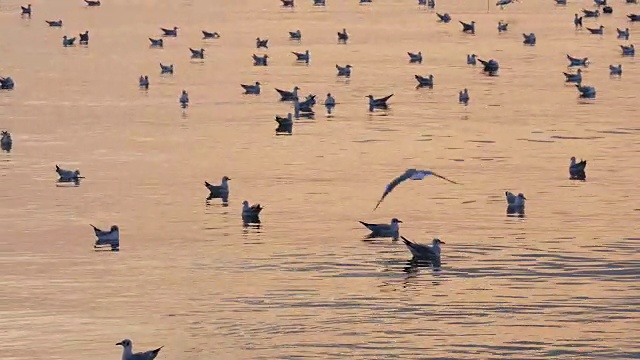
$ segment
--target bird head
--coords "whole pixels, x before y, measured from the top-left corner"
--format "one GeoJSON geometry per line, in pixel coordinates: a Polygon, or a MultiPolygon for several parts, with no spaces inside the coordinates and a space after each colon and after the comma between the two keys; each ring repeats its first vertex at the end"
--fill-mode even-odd
{"type": "Polygon", "coordinates": [[[434,244],[432,245],[444,244],[446,243],[437,238],[434,238],[432,242],[434,244]]]}
{"type": "Polygon", "coordinates": [[[393,218],[391,221],[392,224],[402,223],[402,221],[396,218],[393,218]]]}
{"type": "Polygon", "coordinates": [[[518,197],[523,199],[526,200],[527,200],[523,193],[519,193],[518,196],[518,197]]]}
{"type": "Polygon", "coordinates": [[[125,339],[121,341],[115,344],[115,345],[119,345],[126,349],[129,348],[131,348],[132,344],[131,340],[127,339],[125,339]]]}

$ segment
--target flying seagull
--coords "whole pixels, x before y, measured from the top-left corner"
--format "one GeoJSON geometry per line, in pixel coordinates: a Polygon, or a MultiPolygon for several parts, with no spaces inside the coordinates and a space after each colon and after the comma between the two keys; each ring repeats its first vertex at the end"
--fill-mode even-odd
{"type": "Polygon", "coordinates": [[[407,169],[404,173],[390,182],[387,186],[381,198],[374,209],[374,211],[378,208],[381,203],[385,198],[393,189],[406,180],[423,180],[427,176],[431,175],[442,179],[455,184],[460,184],[456,182],[435,173],[429,170],[425,170],[407,169]]]}

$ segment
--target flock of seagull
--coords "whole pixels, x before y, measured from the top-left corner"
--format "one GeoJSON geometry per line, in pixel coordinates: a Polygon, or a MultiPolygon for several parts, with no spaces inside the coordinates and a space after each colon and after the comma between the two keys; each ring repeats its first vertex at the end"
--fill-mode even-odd
{"type": "MultiPolygon", "coordinates": [[[[389,224],[377,224],[360,221],[371,233],[365,238],[390,238],[395,241],[402,239],[415,260],[439,264],[443,241],[437,238],[433,239],[431,245],[418,244],[400,235],[400,220],[394,217],[389,224]]],[[[299,87],[295,86],[292,91],[277,89],[281,101],[293,102],[293,111],[282,117],[277,115],[275,119],[278,125],[275,131],[277,135],[292,134],[294,120],[301,117],[312,118],[315,114],[312,107],[316,104],[315,95],[308,95],[301,101],[298,93],[299,87]]],[[[430,170],[409,169],[389,183],[375,207],[374,212],[389,194],[399,185],[407,180],[422,180],[426,177],[433,176],[455,184],[460,184],[430,170]]],[[[97,240],[94,245],[96,249],[107,248],[113,251],[119,251],[120,233],[118,226],[114,225],[108,230],[102,230],[92,225],[97,240]]],[[[219,198],[224,206],[228,205],[230,193],[229,182],[231,178],[223,176],[219,185],[203,182],[209,193],[206,202],[219,198]]],[[[582,71],[580,68],[574,73],[564,72],[566,82],[575,84],[581,98],[593,99],[596,95],[595,87],[582,84],[582,71]]],[[[153,360],[162,348],[140,353],[133,353],[131,340],[125,339],[115,345],[123,346],[122,360],[153,360]]],[[[507,215],[524,216],[526,196],[522,193],[516,194],[506,191],[507,215]]],[[[583,9],[583,17],[575,13],[574,24],[577,31],[583,27],[583,18],[599,18],[601,7],[604,14],[611,14],[612,8],[603,0],[594,0],[598,10],[583,9]]],[[[245,199],[242,204],[241,217],[245,225],[260,224],[259,216],[263,208],[260,204],[250,205],[245,199]]],[[[475,54],[467,54],[467,65],[482,64],[484,73],[493,77],[499,73],[499,64],[495,59],[482,60],[475,54]]],[[[569,167],[569,179],[586,181],[586,161],[571,157],[569,167]]],[[[57,165],[55,169],[60,183],[73,183],[78,186],[82,178],[79,170],[66,170],[57,165]]],[[[149,38],[150,47],[160,48],[164,47],[163,37],[177,37],[179,27],[161,28],[162,38],[149,38]]],[[[394,94],[379,98],[369,95],[369,111],[388,108],[387,102],[394,94]]],[[[10,152],[13,144],[11,134],[5,130],[1,132],[0,146],[3,151],[10,152]]],[[[427,76],[415,75],[418,88],[434,86],[434,75],[427,76]]],[[[257,81],[253,84],[241,84],[245,94],[261,95],[261,83],[257,81]]],[[[567,54],[570,67],[585,67],[589,66],[589,59],[573,57],[567,54]]],[[[292,52],[296,61],[309,65],[311,58],[310,51],[292,52]]],[[[254,66],[269,66],[268,54],[258,55],[254,53],[252,57],[254,66]]],[[[343,66],[336,64],[337,76],[350,78],[353,66],[349,64],[343,66]]],[[[10,77],[0,77],[0,90],[13,90],[16,82],[10,77]]],[[[476,21],[460,22],[463,32],[475,35],[476,21]]],[[[329,117],[336,105],[336,99],[329,93],[324,102],[329,117]]],[[[535,33],[523,33],[523,44],[535,47],[537,41],[535,33]]],[[[336,33],[338,43],[346,45],[350,39],[346,28],[336,33]]],[[[410,63],[423,63],[422,52],[407,52],[410,63]]],[[[205,49],[189,48],[192,59],[205,59],[205,49]]],[[[623,56],[635,56],[634,44],[620,45],[623,56]]],[[[185,110],[189,105],[189,94],[183,89],[179,99],[180,106],[185,110]]],[[[459,91],[459,103],[467,105],[470,99],[468,89],[459,91]]],[[[610,76],[622,76],[622,64],[609,66],[610,76]]],[[[628,28],[623,29],[617,28],[617,39],[629,40],[630,33],[628,28]]],[[[77,38],[64,35],[61,42],[64,47],[74,46],[77,38]]],[[[148,75],[140,75],[139,83],[140,89],[148,89],[150,84],[148,75]]],[[[173,74],[174,65],[160,63],[161,74],[173,74]]],[[[90,32],[86,31],[78,35],[80,45],[88,45],[90,32]]],[[[604,35],[604,26],[586,27],[591,34],[604,35]]],[[[447,13],[436,13],[439,22],[449,23],[453,18],[447,13]]],[[[221,34],[202,30],[203,39],[219,39],[221,34]]],[[[268,40],[257,37],[256,49],[268,49],[268,40]]],[[[32,17],[32,5],[21,6],[21,16],[32,17]]],[[[302,41],[302,31],[289,31],[289,39],[302,41]]],[[[431,9],[435,9],[435,0],[418,0],[418,5],[424,5],[431,9]]],[[[63,27],[63,20],[45,20],[49,27],[63,27]]],[[[498,32],[508,31],[508,23],[500,21],[497,27],[498,32]]],[[[502,8],[518,0],[500,0],[495,4],[502,8]]],[[[295,0],[281,0],[283,7],[295,7],[295,0]]],[[[101,5],[100,1],[84,0],[87,6],[96,7],[101,5]]],[[[640,15],[629,13],[628,17],[631,22],[640,21],[640,15]]],[[[313,0],[313,6],[326,6],[325,0],[313,0]]],[[[553,0],[559,5],[566,5],[566,0],[553,0]]],[[[372,0],[358,0],[362,4],[372,3],[372,0]]],[[[627,3],[637,3],[637,0],[626,0],[627,3]]]]}

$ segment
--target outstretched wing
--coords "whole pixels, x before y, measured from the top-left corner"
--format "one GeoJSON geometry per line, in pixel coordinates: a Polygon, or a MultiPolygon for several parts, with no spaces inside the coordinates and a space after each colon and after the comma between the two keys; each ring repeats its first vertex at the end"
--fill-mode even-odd
{"type": "Polygon", "coordinates": [[[430,171],[424,171],[427,172],[434,176],[442,179],[454,184],[458,184],[458,185],[460,184],[456,182],[445,177],[430,171]]]}
{"type": "Polygon", "coordinates": [[[375,211],[386,197],[393,189],[406,180],[409,179],[415,174],[416,170],[414,169],[410,169],[406,171],[403,174],[396,178],[391,181],[387,186],[382,196],[378,202],[374,210],[375,211]]]}

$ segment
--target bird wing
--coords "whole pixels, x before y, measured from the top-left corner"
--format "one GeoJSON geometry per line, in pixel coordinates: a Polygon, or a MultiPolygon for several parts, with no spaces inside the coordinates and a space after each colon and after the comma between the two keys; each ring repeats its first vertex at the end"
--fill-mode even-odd
{"type": "Polygon", "coordinates": [[[389,193],[390,194],[393,189],[406,180],[410,178],[415,174],[416,170],[414,169],[410,169],[408,170],[407,170],[401,175],[394,179],[387,185],[385,190],[382,196],[378,202],[374,210],[375,211],[386,197],[389,193]]]}
{"type": "Polygon", "coordinates": [[[413,242],[402,236],[401,237],[404,243],[414,255],[427,256],[437,256],[437,255],[433,250],[431,247],[423,245],[413,242]]]}
{"type": "Polygon", "coordinates": [[[516,201],[516,197],[513,193],[506,191],[505,193],[507,201],[508,204],[512,204],[516,201]]]}
{"type": "Polygon", "coordinates": [[[445,177],[435,173],[431,171],[424,171],[425,173],[428,172],[432,175],[434,176],[442,179],[452,183],[455,184],[460,184],[456,182],[445,177]]]}

